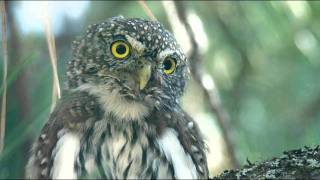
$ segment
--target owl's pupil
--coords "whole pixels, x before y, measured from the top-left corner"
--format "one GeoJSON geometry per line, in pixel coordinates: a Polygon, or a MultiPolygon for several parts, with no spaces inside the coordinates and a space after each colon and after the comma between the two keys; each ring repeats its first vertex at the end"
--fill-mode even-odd
{"type": "Polygon", "coordinates": [[[126,48],[125,45],[121,44],[117,46],[116,51],[118,54],[124,54],[126,52],[126,48]]]}
{"type": "Polygon", "coordinates": [[[171,69],[172,65],[172,62],[169,60],[165,60],[163,63],[163,67],[166,71],[167,70],[171,69]]]}

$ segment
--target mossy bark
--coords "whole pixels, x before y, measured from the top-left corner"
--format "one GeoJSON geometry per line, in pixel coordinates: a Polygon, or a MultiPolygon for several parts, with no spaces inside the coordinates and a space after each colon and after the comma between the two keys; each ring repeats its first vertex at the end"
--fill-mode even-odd
{"type": "Polygon", "coordinates": [[[304,148],[295,150],[285,151],[281,157],[257,163],[252,163],[248,160],[248,164],[241,169],[231,170],[227,170],[218,176],[212,179],[272,179],[320,179],[320,150],[319,146],[311,148],[305,146],[304,148]]]}

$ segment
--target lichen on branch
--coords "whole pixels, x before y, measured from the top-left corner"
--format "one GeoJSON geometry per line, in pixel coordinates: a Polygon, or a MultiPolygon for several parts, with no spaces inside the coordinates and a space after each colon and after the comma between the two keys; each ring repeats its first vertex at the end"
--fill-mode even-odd
{"type": "Polygon", "coordinates": [[[295,150],[285,151],[281,157],[265,161],[258,163],[252,163],[248,160],[248,164],[241,169],[233,170],[227,170],[218,176],[213,178],[214,179],[268,179],[320,179],[320,149],[319,145],[313,148],[305,146],[304,148],[295,150]]]}

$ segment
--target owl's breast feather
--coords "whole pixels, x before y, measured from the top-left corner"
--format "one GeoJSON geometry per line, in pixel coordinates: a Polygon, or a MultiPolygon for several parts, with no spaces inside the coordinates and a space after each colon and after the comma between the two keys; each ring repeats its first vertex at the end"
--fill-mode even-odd
{"type": "Polygon", "coordinates": [[[189,154],[186,153],[179,140],[177,136],[178,136],[177,132],[174,129],[170,128],[166,128],[160,138],[158,139],[157,140],[159,144],[161,149],[164,153],[166,157],[173,165],[175,174],[175,178],[180,179],[197,179],[197,171],[195,166],[189,154]]]}
{"type": "Polygon", "coordinates": [[[54,161],[54,163],[52,169],[52,178],[55,179],[75,179],[77,178],[77,174],[75,171],[75,161],[78,155],[80,147],[80,138],[76,134],[68,132],[60,138],[54,151],[55,156],[54,161]]]}

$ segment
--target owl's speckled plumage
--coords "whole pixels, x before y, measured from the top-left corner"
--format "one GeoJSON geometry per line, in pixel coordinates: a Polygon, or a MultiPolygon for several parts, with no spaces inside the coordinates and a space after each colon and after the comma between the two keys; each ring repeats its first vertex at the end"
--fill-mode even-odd
{"type": "Polygon", "coordinates": [[[51,115],[49,120],[43,129],[33,148],[31,157],[27,166],[26,176],[30,178],[78,178],[82,177],[101,178],[208,178],[208,172],[205,154],[205,146],[196,123],[182,110],[179,104],[179,98],[182,96],[189,73],[186,57],[171,34],[158,22],[139,19],[128,19],[121,17],[116,17],[97,24],[91,25],[85,34],[73,43],[73,55],[68,64],[66,89],[62,98],[51,115]],[[122,60],[115,58],[110,49],[112,43],[117,40],[126,41],[130,46],[130,55],[122,60]],[[164,60],[170,57],[176,61],[176,69],[170,74],[164,73],[164,60]],[[146,79],[141,79],[142,69],[150,71],[151,75],[146,79]],[[146,84],[140,85],[145,80],[146,84]]]}

